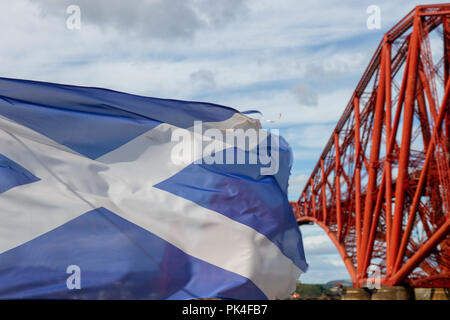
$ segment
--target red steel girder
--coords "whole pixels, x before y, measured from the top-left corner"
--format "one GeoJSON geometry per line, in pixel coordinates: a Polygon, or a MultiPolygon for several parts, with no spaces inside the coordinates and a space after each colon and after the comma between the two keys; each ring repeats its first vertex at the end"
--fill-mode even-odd
{"type": "Polygon", "coordinates": [[[380,268],[382,285],[408,284],[415,287],[450,287],[450,97],[450,4],[418,6],[385,34],[335,128],[298,201],[291,204],[299,224],[316,223],[325,230],[337,248],[355,285],[362,288],[367,283],[369,266],[374,265],[380,268]]]}

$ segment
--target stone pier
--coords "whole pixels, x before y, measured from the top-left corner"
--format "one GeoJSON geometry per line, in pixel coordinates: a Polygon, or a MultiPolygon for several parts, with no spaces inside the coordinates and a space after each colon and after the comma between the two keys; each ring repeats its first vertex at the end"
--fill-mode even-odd
{"type": "Polygon", "coordinates": [[[373,300],[414,300],[414,292],[412,288],[401,286],[394,286],[390,287],[382,287],[379,289],[374,290],[374,291],[371,296],[372,301],[373,300]]]}
{"type": "Polygon", "coordinates": [[[414,289],[415,299],[418,300],[450,300],[450,288],[416,288],[414,289]]]}
{"type": "Polygon", "coordinates": [[[363,288],[347,288],[346,287],[345,292],[342,297],[342,300],[370,300],[371,298],[370,292],[367,290],[363,288]]]}
{"type": "Polygon", "coordinates": [[[379,289],[369,290],[365,288],[347,288],[342,296],[342,300],[450,300],[450,288],[412,288],[404,286],[394,286],[390,287],[382,287],[379,289]]]}

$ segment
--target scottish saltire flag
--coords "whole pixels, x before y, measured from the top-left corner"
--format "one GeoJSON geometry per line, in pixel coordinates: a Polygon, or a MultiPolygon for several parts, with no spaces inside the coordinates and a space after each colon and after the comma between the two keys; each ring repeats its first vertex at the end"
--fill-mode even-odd
{"type": "Polygon", "coordinates": [[[260,122],[230,108],[211,104],[151,98],[100,89],[21,80],[0,78],[0,299],[28,298],[87,299],[185,299],[208,298],[237,299],[271,299],[284,298],[294,291],[296,281],[306,268],[301,236],[286,195],[292,157],[290,149],[283,139],[276,139],[269,133],[255,144],[235,145],[218,137],[234,130],[260,129],[260,122]],[[203,140],[219,142],[212,145],[201,145],[203,140]]]}

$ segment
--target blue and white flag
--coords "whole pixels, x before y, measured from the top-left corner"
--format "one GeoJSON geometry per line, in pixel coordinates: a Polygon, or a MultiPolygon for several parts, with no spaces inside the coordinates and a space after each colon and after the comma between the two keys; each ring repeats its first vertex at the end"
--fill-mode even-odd
{"type": "Polygon", "coordinates": [[[282,138],[261,129],[258,121],[230,108],[212,104],[143,97],[109,90],[12,79],[0,78],[0,299],[38,298],[42,299],[179,299],[213,298],[232,299],[283,299],[294,291],[296,281],[307,268],[303,251],[301,235],[287,198],[288,179],[292,162],[292,151],[282,138]]]}

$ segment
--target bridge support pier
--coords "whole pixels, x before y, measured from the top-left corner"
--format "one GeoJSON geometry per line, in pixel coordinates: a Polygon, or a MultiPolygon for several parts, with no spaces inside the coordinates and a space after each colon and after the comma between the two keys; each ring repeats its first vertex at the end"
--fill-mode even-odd
{"type": "Polygon", "coordinates": [[[370,293],[366,290],[363,288],[347,288],[343,296],[342,295],[342,300],[370,300],[371,298],[370,293]]]}
{"type": "Polygon", "coordinates": [[[401,286],[394,286],[390,287],[381,287],[381,288],[374,291],[371,298],[373,300],[414,300],[414,292],[412,288],[401,286]]]}
{"type": "Polygon", "coordinates": [[[393,286],[389,287],[382,287],[371,292],[369,290],[362,288],[347,288],[341,299],[344,300],[450,300],[450,288],[414,288],[403,286],[393,286]]]}
{"type": "Polygon", "coordinates": [[[414,289],[415,299],[418,300],[450,300],[450,289],[448,288],[416,288],[414,289]]]}

